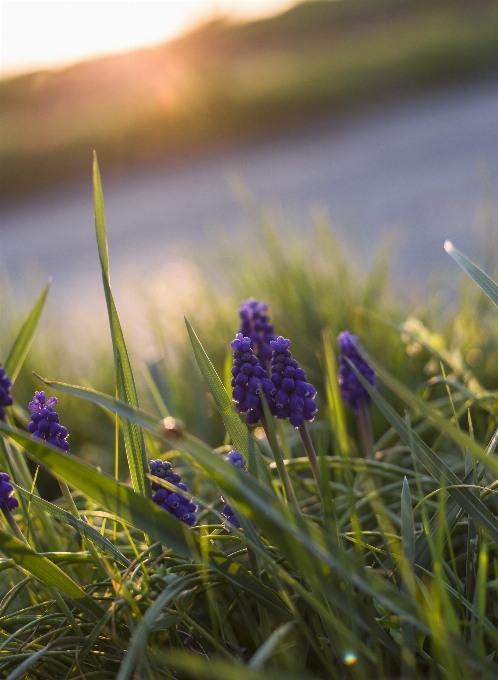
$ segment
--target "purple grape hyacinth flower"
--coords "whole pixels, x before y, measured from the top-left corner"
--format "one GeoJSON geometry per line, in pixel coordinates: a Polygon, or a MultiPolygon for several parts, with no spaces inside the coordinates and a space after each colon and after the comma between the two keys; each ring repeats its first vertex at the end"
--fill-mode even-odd
{"type": "Polygon", "coordinates": [[[5,407],[12,405],[13,401],[12,397],[10,393],[12,387],[12,383],[9,377],[6,373],[1,363],[0,364],[0,420],[5,420],[6,414],[5,407]]]}
{"type": "Polygon", "coordinates": [[[8,474],[0,472],[0,510],[6,509],[11,511],[17,508],[19,504],[17,499],[13,496],[14,490],[10,482],[10,478],[8,474]]]}
{"type": "Polygon", "coordinates": [[[351,406],[354,411],[358,411],[362,403],[368,404],[370,400],[370,396],[359,380],[346,358],[350,361],[364,378],[375,388],[375,372],[371,366],[363,359],[358,350],[358,338],[347,330],[340,333],[337,340],[341,352],[339,358],[338,381],[343,401],[351,406]]]}
{"type": "Polygon", "coordinates": [[[28,407],[31,414],[31,419],[28,425],[28,429],[33,438],[39,438],[54,446],[59,448],[65,452],[70,450],[69,444],[66,440],[68,436],[68,431],[64,426],[60,425],[58,413],[53,410],[53,406],[57,404],[58,401],[56,397],[50,397],[48,400],[44,391],[39,392],[37,391],[34,396],[28,407]]]}
{"type": "MultiPolygon", "coordinates": [[[[225,524],[225,529],[229,532],[231,526],[236,528],[240,528],[240,524],[232,509],[223,496],[221,496],[221,501],[225,504],[221,513],[227,521],[225,524]]],[[[245,460],[239,451],[235,449],[229,452],[225,460],[235,467],[240,469],[247,473],[246,462],[245,460]]]]}
{"type": "Polygon", "coordinates": [[[195,526],[197,519],[194,513],[197,511],[197,505],[184,495],[188,490],[188,486],[181,481],[181,476],[177,473],[175,473],[170,462],[159,460],[149,460],[149,465],[151,474],[173,484],[178,488],[177,492],[164,488],[156,482],[151,482],[152,489],[155,493],[152,498],[153,502],[157,504],[164,510],[189,526],[195,526]]]}
{"type": "Polygon", "coordinates": [[[272,350],[271,369],[272,373],[271,380],[273,384],[272,394],[275,404],[275,416],[280,419],[289,418],[290,423],[296,428],[300,428],[305,421],[313,422],[318,409],[314,401],[317,392],[313,385],[307,382],[307,377],[305,371],[299,367],[298,363],[293,357],[289,349],[291,341],[280,336],[270,343],[272,350]]]}
{"type": "Polygon", "coordinates": [[[273,326],[269,321],[269,317],[267,313],[268,305],[263,302],[259,302],[252,297],[240,303],[239,316],[241,320],[241,325],[239,331],[244,337],[248,337],[251,342],[251,347],[264,367],[271,358],[271,353],[270,342],[276,339],[273,326]]]}
{"type": "Polygon", "coordinates": [[[237,413],[246,414],[246,422],[250,425],[254,425],[263,417],[263,410],[258,392],[261,388],[268,401],[270,410],[274,411],[274,405],[271,396],[273,385],[268,378],[268,373],[260,364],[251,347],[251,340],[239,333],[230,345],[234,351],[231,386],[232,386],[232,398],[236,405],[237,413]]]}

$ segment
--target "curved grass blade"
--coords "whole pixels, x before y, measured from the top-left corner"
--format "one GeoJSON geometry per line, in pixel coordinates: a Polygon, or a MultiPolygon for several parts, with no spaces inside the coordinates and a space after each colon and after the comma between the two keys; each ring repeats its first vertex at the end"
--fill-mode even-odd
{"type": "Polygon", "coordinates": [[[185,321],[197,364],[204,379],[211,393],[229,434],[235,447],[248,462],[248,471],[267,487],[271,487],[271,478],[266,465],[259,450],[256,446],[249,430],[241,421],[238,415],[234,410],[232,403],[226,390],[190,323],[185,318],[185,321]]]}
{"type": "MultiPolygon", "coordinates": [[[[107,246],[106,229],[101,179],[96,155],[94,155],[93,172],[96,235],[104,288],[108,312],[114,355],[118,394],[121,400],[134,406],[139,407],[137,394],[132,370],[121,326],[110,287],[108,250],[107,246]]],[[[125,446],[133,487],[137,492],[146,497],[151,498],[150,485],[146,477],[147,467],[145,444],[142,430],[135,424],[125,420],[123,427],[125,446]]]]}
{"type": "Polygon", "coordinates": [[[111,556],[115,558],[117,562],[127,568],[130,564],[129,560],[104,536],[87,522],[77,518],[70,513],[14,484],[13,485],[21,495],[35,506],[54,517],[78,530],[83,536],[99,548],[111,556]]]}
{"type": "Polygon", "coordinates": [[[37,327],[42,314],[51,283],[51,278],[46,285],[23,325],[4,364],[4,369],[14,384],[14,382],[23,364],[29,350],[37,327]]]}
{"type": "Polygon", "coordinates": [[[443,244],[446,251],[459,265],[477,284],[498,307],[498,285],[486,274],[470,260],[453,246],[452,242],[448,240],[443,244]]]}
{"type": "Polygon", "coordinates": [[[14,560],[17,566],[29,573],[47,586],[55,588],[73,600],[79,608],[100,619],[105,613],[98,603],[87,595],[68,575],[46,557],[39,555],[25,543],[15,537],[8,534],[0,529],[0,550],[8,557],[14,560]]]}
{"type": "MultiPolygon", "coordinates": [[[[239,564],[228,557],[211,544],[200,546],[200,538],[198,534],[160,508],[150,500],[145,498],[106,474],[98,471],[70,454],[63,453],[44,442],[31,439],[28,434],[11,428],[0,421],[0,430],[23,446],[30,457],[46,467],[127,523],[147,533],[154,539],[159,541],[183,555],[199,562],[203,562],[229,579],[237,586],[249,592],[256,598],[284,618],[288,618],[288,611],[274,591],[260,582],[239,564]]],[[[218,464],[231,469],[230,466],[218,460],[218,464]]],[[[210,451],[210,458],[217,459],[210,451]]]]}

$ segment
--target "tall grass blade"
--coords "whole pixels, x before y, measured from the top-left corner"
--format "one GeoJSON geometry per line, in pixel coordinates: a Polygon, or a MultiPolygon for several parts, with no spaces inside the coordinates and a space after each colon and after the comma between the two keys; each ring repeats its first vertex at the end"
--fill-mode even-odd
{"type": "Polygon", "coordinates": [[[459,265],[477,284],[498,307],[498,285],[486,274],[470,260],[453,246],[452,242],[448,240],[443,244],[446,251],[459,265]]]}
{"type": "MultiPolygon", "coordinates": [[[[116,375],[119,399],[138,408],[139,403],[132,370],[121,326],[110,287],[108,250],[107,246],[106,229],[101,179],[96,155],[94,156],[93,171],[96,235],[104,288],[108,312],[114,354],[116,375]]],[[[133,487],[137,492],[146,497],[151,497],[150,485],[146,477],[147,463],[144,438],[141,429],[134,424],[127,421],[123,424],[125,446],[133,487]]]]}
{"type": "Polygon", "coordinates": [[[9,376],[14,383],[23,364],[29,350],[45,304],[51,284],[51,280],[49,280],[23,325],[18,335],[15,340],[4,366],[5,371],[9,376]]]}

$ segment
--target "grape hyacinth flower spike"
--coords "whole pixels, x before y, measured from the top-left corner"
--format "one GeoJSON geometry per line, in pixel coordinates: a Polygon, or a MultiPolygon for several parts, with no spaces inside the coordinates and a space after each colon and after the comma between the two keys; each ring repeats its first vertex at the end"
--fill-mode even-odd
{"type": "Polygon", "coordinates": [[[260,364],[251,347],[251,340],[239,333],[230,345],[234,351],[231,386],[232,386],[232,397],[236,405],[237,413],[246,414],[246,421],[250,426],[255,424],[263,417],[263,411],[258,393],[261,389],[266,396],[270,409],[273,413],[274,405],[271,396],[274,385],[268,378],[267,372],[260,364]]]}
{"type": "Polygon", "coordinates": [[[179,491],[173,491],[165,488],[156,482],[151,482],[152,489],[155,493],[152,498],[153,502],[157,504],[164,510],[189,526],[195,526],[197,519],[194,513],[197,511],[197,505],[184,495],[188,490],[188,486],[181,481],[181,476],[173,470],[171,462],[159,460],[149,460],[149,465],[151,474],[175,485],[179,491]]]}
{"type": "Polygon", "coordinates": [[[280,337],[270,343],[272,350],[271,369],[272,373],[271,380],[273,384],[272,394],[275,402],[275,416],[280,419],[288,419],[295,428],[299,428],[303,425],[305,420],[312,423],[318,410],[314,400],[316,396],[316,390],[312,384],[308,383],[305,371],[299,367],[298,363],[293,357],[290,351],[290,340],[280,337]]]}
{"type": "Polygon", "coordinates": [[[36,391],[34,396],[28,407],[31,414],[31,419],[28,425],[28,429],[33,438],[39,438],[54,446],[59,448],[66,452],[70,450],[69,444],[66,440],[68,436],[68,431],[64,426],[60,425],[58,413],[53,408],[57,403],[57,397],[46,398],[45,392],[40,392],[36,391]]]}
{"type": "Polygon", "coordinates": [[[241,325],[239,331],[243,336],[250,339],[252,349],[264,367],[267,366],[272,354],[270,344],[271,341],[276,339],[273,326],[269,321],[269,317],[267,313],[268,305],[263,302],[259,302],[252,297],[240,303],[239,316],[241,320],[241,325]]]}
{"type": "Polygon", "coordinates": [[[12,387],[12,383],[9,377],[6,373],[1,363],[0,364],[0,420],[5,420],[6,416],[5,407],[12,405],[13,401],[12,397],[10,393],[12,387]]]}
{"type": "Polygon", "coordinates": [[[347,359],[353,364],[358,371],[371,385],[375,387],[375,373],[373,369],[363,358],[358,350],[358,342],[357,337],[346,330],[339,334],[337,341],[341,352],[339,358],[338,380],[343,401],[352,407],[354,411],[358,411],[362,402],[370,403],[370,397],[367,391],[361,384],[357,376],[348,362],[347,359]]]}
{"type": "Polygon", "coordinates": [[[373,434],[369,406],[371,400],[368,393],[359,380],[351,365],[375,388],[375,373],[373,369],[358,351],[358,338],[347,330],[340,333],[337,340],[340,349],[338,377],[342,400],[351,407],[355,413],[358,429],[366,457],[372,458],[373,454],[373,434]]]}
{"type": "Polygon", "coordinates": [[[16,509],[19,505],[18,500],[13,496],[14,490],[7,473],[0,472],[0,509],[15,536],[24,542],[27,542],[11,513],[12,510],[16,509]]]}
{"type": "Polygon", "coordinates": [[[305,371],[299,367],[298,362],[294,359],[290,350],[290,340],[280,336],[270,343],[272,350],[271,369],[272,373],[271,380],[273,384],[272,394],[275,404],[275,416],[280,419],[288,419],[293,426],[298,429],[315,478],[318,482],[318,475],[317,460],[313,445],[304,421],[312,422],[318,410],[314,400],[317,393],[313,385],[307,382],[307,377],[305,371]]]}
{"type": "Polygon", "coordinates": [[[3,512],[6,508],[9,512],[17,508],[19,504],[17,499],[13,496],[14,490],[10,482],[10,476],[6,473],[0,472],[0,508],[3,512]]]}
{"type": "MultiPolygon", "coordinates": [[[[221,501],[225,504],[221,514],[226,518],[225,529],[229,532],[231,526],[236,528],[240,528],[240,524],[232,509],[223,496],[221,496],[221,501]]],[[[247,473],[246,462],[240,452],[235,449],[229,452],[225,460],[233,466],[242,470],[247,473]]]]}

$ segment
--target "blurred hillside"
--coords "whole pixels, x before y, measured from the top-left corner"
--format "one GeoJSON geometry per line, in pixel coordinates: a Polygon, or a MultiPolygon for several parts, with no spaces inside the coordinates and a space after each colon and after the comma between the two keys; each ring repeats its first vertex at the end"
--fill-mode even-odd
{"type": "Polygon", "coordinates": [[[6,195],[48,186],[88,171],[92,149],[97,149],[103,169],[160,160],[261,135],[327,111],[342,110],[405,91],[454,79],[498,73],[498,0],[314,0],[299,5],[278,16],[245,24],[216,21],[163,46],[81,63],[63,70],[37,72],[0,81],[0,193],[6,195]]]}

